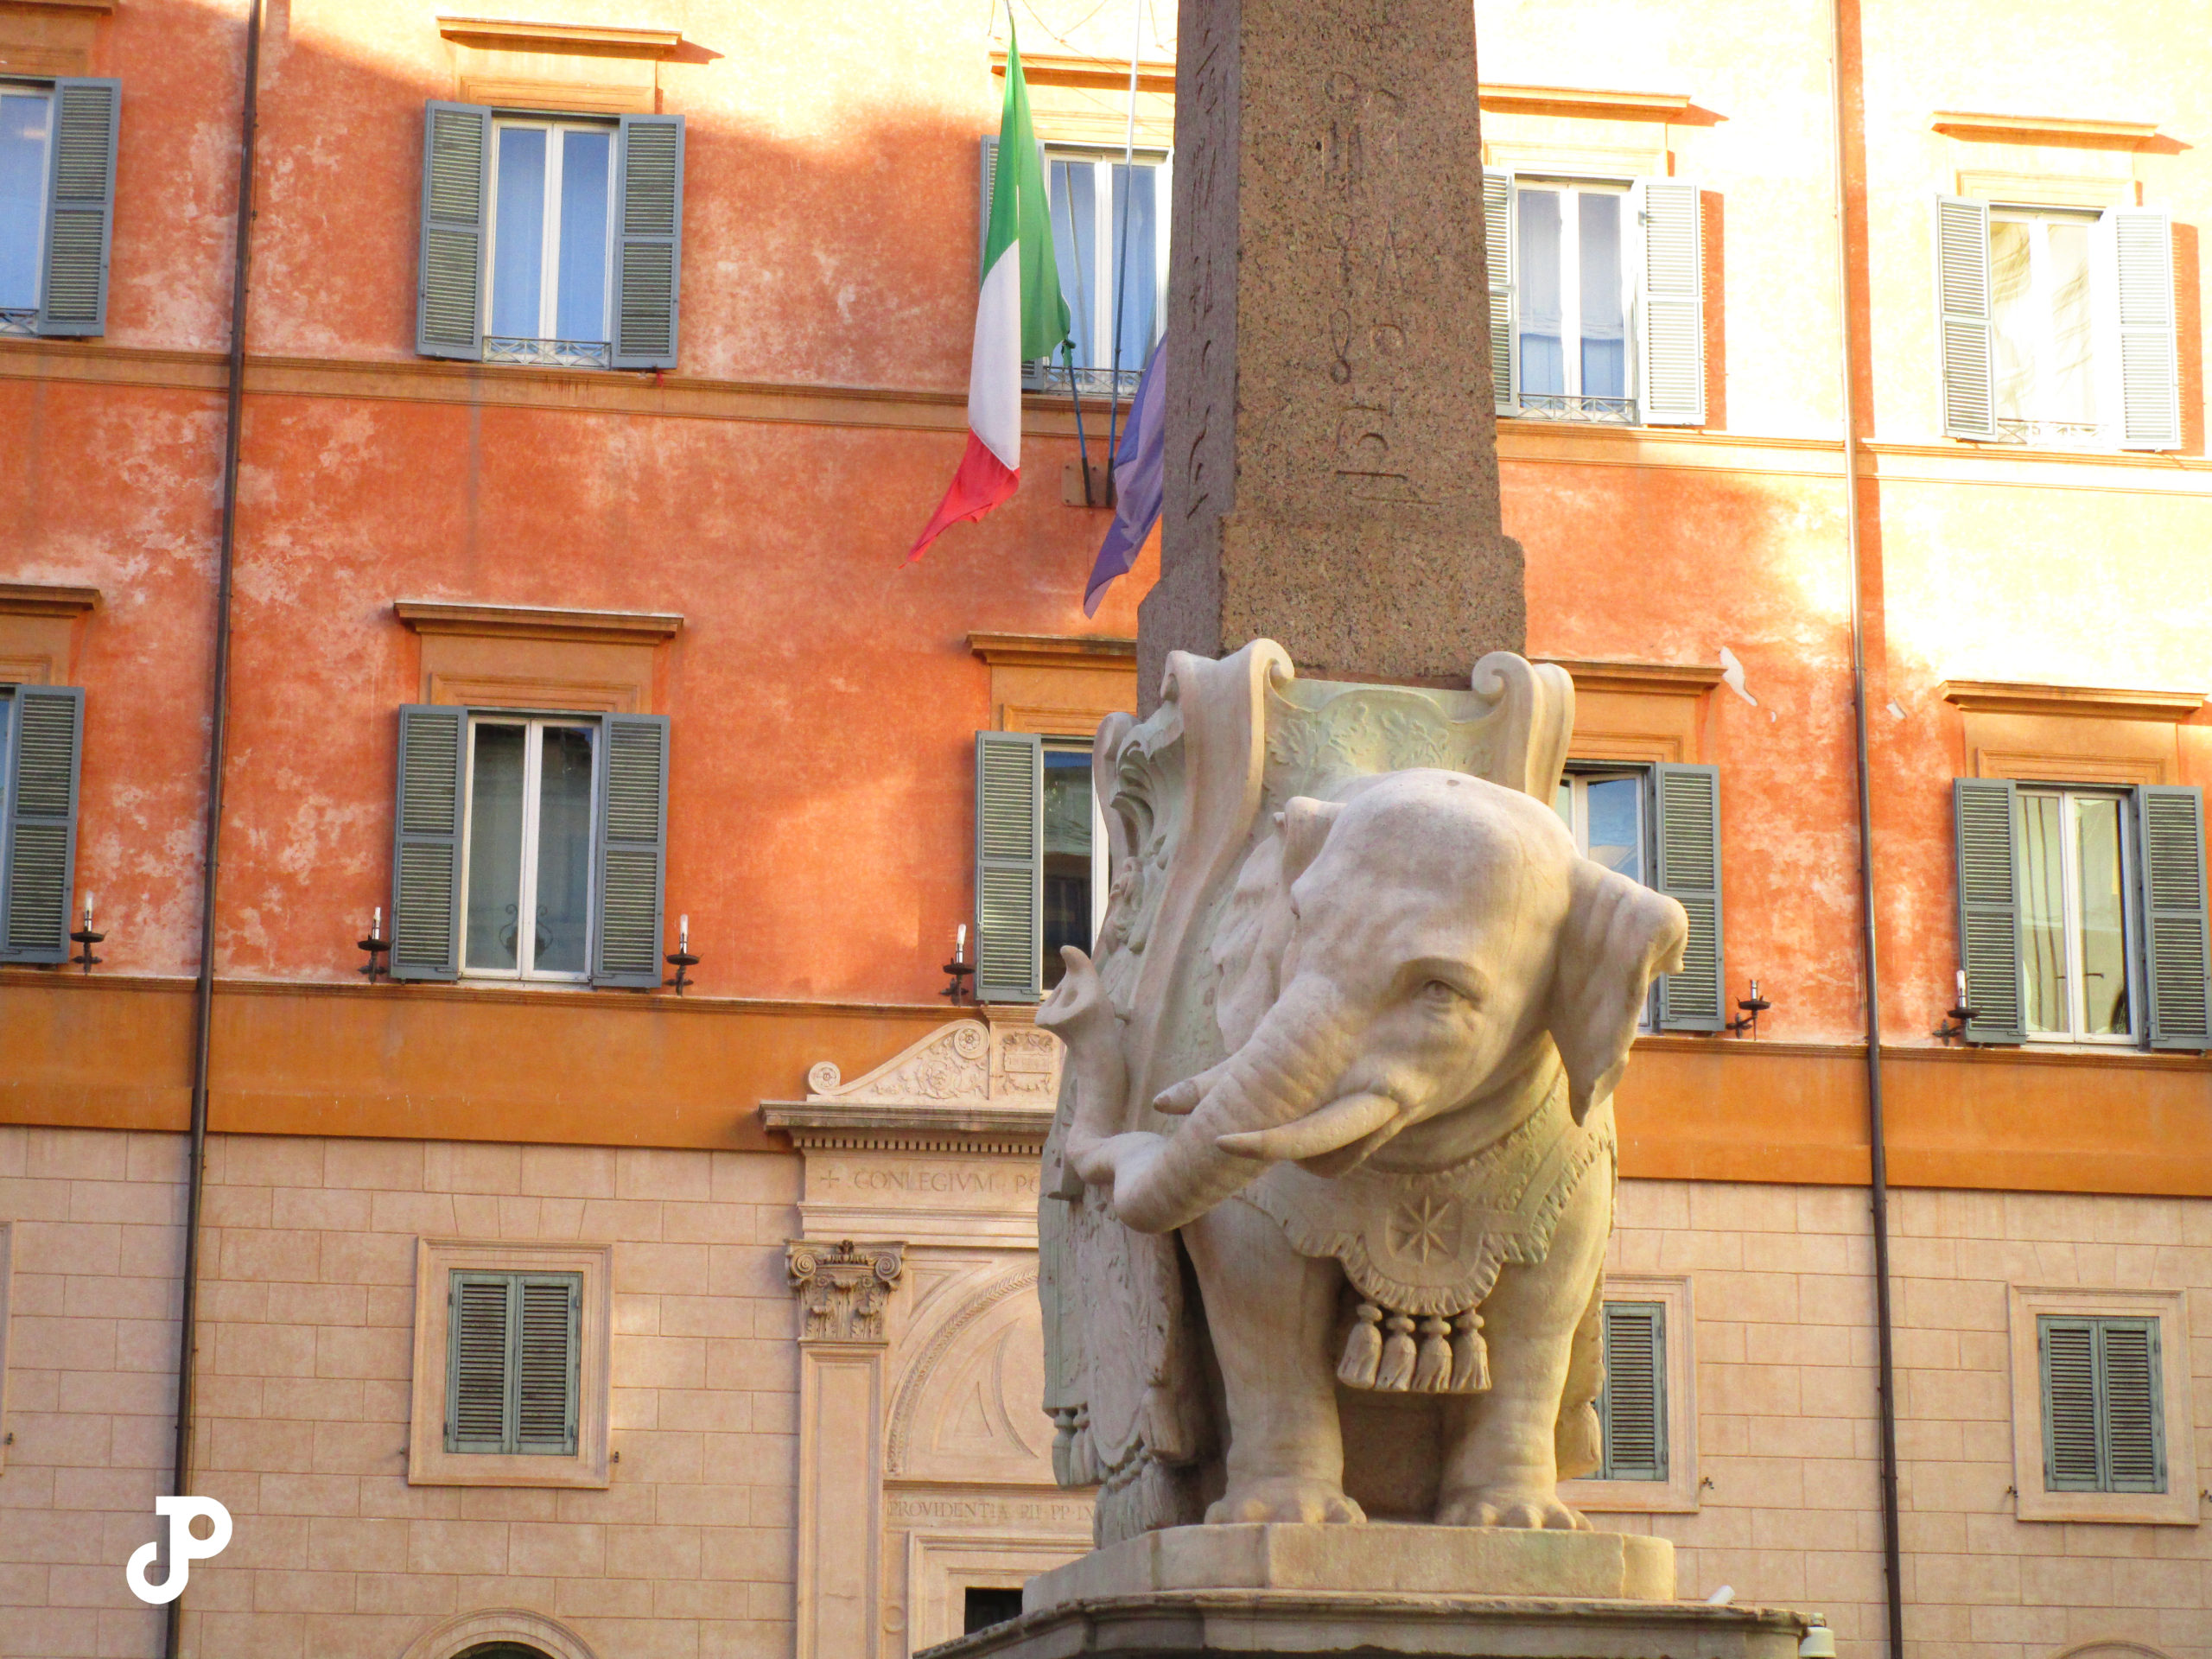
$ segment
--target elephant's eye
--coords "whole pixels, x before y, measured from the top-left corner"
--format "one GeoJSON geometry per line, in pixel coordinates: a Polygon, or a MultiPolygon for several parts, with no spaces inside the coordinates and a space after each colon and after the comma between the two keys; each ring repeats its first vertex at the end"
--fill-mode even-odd
{"type": "Polygon", "coordinates": [[[1421,985],[1417,994],[1419,1000],[1439,1009],[1470,1003],[1471,1000],[1459,988],[1442,979],[1430,979],[1421,985]]]}

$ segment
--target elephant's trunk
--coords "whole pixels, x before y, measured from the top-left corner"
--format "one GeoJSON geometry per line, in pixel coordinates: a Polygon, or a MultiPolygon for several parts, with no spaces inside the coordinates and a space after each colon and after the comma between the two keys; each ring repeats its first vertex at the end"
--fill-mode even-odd
{"type": "Polygon", "coordinates": [[[1341,1076],[1353,1054],[1353,1023],[1334,988],[1317,978],[1300,978],[1286,989],[1244,1046],[1213,1072],[1213,1083],[1182,1126],[1171,1135],[1124,1134],[1095,1142],[1079,1160],[1071,1140],[1071,1158],[1085,1180],[1110,1187],[1114,1212],[1123,1224],[1145,1233],[1166,1233],[1189,1224],[1255,1179],[1267,1166],[1219,1146],[1222,1137],[1267,1131],[1307,1116],[1341,1076]]]}

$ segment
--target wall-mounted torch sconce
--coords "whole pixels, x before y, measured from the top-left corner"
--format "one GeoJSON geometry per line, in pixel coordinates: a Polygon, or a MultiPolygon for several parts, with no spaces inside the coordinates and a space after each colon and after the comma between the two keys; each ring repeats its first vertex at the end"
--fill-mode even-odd
{"type": "Polygon", "coordinates": [[[103,942],[105,937],[105,933],[93,931],[95,896],[88,891],[84,897],[81,928],[67,935],[70,940],[80,947],[79,953],[68,958],[71,963],[80,966],[82,972],[89,976],[92,968],[105,960],[92,953],[92,947],[103,942]]]}
{"type": "Polygon", "coordinates": [[[940,993],[957,1007],[969,1000],[965,980],[974,973],[974,968],[965,960],[965,944],[968,931],[967,924],[963,923],[957,927],[955,949],[951,960],[942,966],[948,976],[948,983],[940,993]]]}
{"type": "Polygon", "coordinates": [[[1963,969],[1957,971],[1955,980],[1956,1005],[1947,1011],[1948,1021],[1930,1034],[1946,1042],[1965,1039],[1967,1022],[1980,1018],[1980,1012],[1968,1006],[1967,974],[1963,969]]]}
{"type": "Polygon", "coordinates": [[[702,958],[688,950],[688,914],[679,915],[677,950],[664,957],[665,963],[677,969],[674,976],[664,980],[664,985],[676,989],[679,996],[684,995],[690,982],[689,972],[702,958]]]}
{"type": "Polygon", "coordinates": [[[1749,997],[1738,1001],[1736,1006],[1740,1012],[1740,1017],[1726,1024],[1726,1030],[1739,1037],[1748,1034],[1756,1040],[1759,1016],[1774,1004],[1761,996],[1758,980],[1752,978],[1749,982],[1749,997]]]}
{"type": "Polygon", "coordinates": [[[372,924],[367,937],[357,941],[357,947],[367,953],[367,962],[358,971],[373,985],[380,979],[389,979],[390,976],[386,957],[391,947],[391,941],[383,934],[381,906],[372,908],[372,924]]]}

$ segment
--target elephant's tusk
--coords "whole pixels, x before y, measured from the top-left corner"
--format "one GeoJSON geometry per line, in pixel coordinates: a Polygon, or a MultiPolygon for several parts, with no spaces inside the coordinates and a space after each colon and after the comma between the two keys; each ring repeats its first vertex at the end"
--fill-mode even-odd
{"type": "Polygon", "coordinates": [[[1359,1092],[1340,1097],[1305,1117],[1276,1128],[1222,1135],[1216,1143],[1221,1149],[1238,1156],[1273,1162],[1314,1158],[1349,1145],[1389,1124],[1403,1109],[1392,1096],[1359,1092]]]}

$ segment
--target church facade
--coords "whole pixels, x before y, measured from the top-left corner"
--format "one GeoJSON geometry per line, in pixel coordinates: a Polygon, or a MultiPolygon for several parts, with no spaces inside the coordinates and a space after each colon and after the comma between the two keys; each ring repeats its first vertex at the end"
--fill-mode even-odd
{"type": "MultiPolygon", "coordinates": [[[[233,1516],[230,1546],[190,1568],[174,1652],[350,1659],[899,1659],[1017,1606],[1021,1580],[1088,1548],[1091,1493],[1057,1481],[1037,1291],[1039,1166],[1062,1061],[1034,1009],[1112,899],[1089,739],[1138,700],[1136,602],[1159,573],[1158,541],[1086,615],[1112,434],[1165,324],[1175,178],[1175,9],[1038,1],[1015,9],[1075,337],[1026,373],[1018,494],[901,564],[959,461],[982,228],[1009,45],[1003,9],[551,0],[519,21],[321,0],[266,6],[249,83],[246,0],[0,0],[0,1655],[162,1655],[169,1618],[124,1583],[173,1478],[181,1363],[190,1375],[187,1484],[233,1516]],[[236,387],[231,349],[242,120],[252,110],[252,213],[236,387]],[[219,884],[207,906],[210,732],[223,731],[219,884]]],[[[1893,1586],[1911,1659],[2212,1659],[2212,1078],[2202,788],[2212,778],[2202,226],[2212,221],[2212,52],[2183,6],[2049,20],[1986,4],[1480,2],[1481,153],[1504,524],[1527,552],[1528,655],[1573,673],[1575,735],[1554,805],[1584,852],[1684,902],[1693,950],[1655,999],[1621,1091],[1604,1464],[1573,1497],[1596,1524],[1672,1538],[1685,1592],[1821,1611],[1851,1659],[1887,1653],[1893,1586]],[[1889,1278],[1876,1297],[1874,1088],[1879,1088],[1889,1278]]]]}

